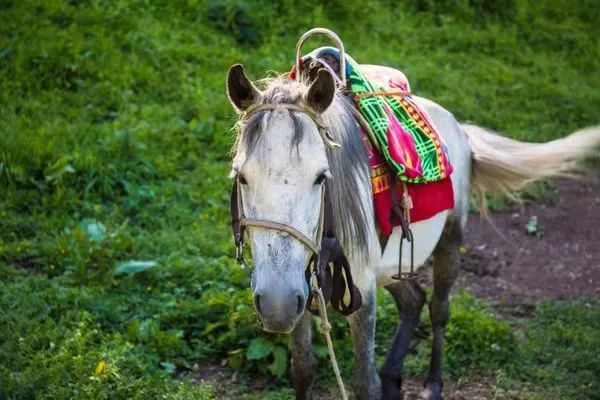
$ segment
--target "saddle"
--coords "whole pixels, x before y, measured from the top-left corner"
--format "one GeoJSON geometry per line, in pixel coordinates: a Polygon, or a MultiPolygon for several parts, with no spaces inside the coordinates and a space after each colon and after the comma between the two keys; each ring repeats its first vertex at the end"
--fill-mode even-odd
{"type": "MultiPolygon", "coordinates": [[[[345,53],[345,70],[347,87],[341,88],[353,98],[356,109],[355,114],[369,159],[375,210],[379,228],[383,238],[389,237],[394,226],[402,225],[404,219],[412,223],[430,218],[440,212],[454,207],[454,195],[450,177],[452,170],[447,148],[434,124],[425,111],[412,97],[408,80],[402,72],[389,67],[370,65],[360,65],[345,53]],[[405,209],[404,216],[399,216],[398,207],[405,209]]],[[[311,79],[322,68],[326,68],[340,79],[340,51],[332,47],[321,47],[302,57],[300,63],[303,73],[311,79]]],[[[290,77],[295,78],[296,70],[292,69],[290,77]]]]}

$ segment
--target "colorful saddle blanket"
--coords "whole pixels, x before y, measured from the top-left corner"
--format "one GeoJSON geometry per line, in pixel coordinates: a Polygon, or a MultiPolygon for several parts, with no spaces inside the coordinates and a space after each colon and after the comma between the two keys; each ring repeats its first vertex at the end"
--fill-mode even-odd
{"type": "MultiPolygon", "coordinates": [[[[408,81],[402,73],[387,67],[365,66],[363,70],[350,56],[346,55],[346,76],[357,108],[370,129],[369,135],[362,129],[363,137],[369,156],[376,214],[381,232],[387,237],[399,222],[390,217],[394,194],[402,194],[405,188],[412,199],[413,207],[410,211],[410,222],[416,222],[428,218],[455,205],[450,175],[452,171],[447,149],[436,128],[426,113],[412,98],[408,81]],[[397,190],[392,190],[393,185],[397,185],[397,190]]],[[[331,47],[322,47],[304,56],[302,62],[332,56],[339,62],[339,51],[331,47]]]]}

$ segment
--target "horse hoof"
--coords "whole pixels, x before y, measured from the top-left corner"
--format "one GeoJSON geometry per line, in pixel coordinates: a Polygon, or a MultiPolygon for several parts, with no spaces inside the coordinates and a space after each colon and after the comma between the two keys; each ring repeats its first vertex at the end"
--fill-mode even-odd
{"type": "Polygon", "coordinates": [[[419,397],[420,400],[442,400],[441,392],[441,388],[437,385],[429,385],[431,386],[427,386],[424,390],[420,392],[419,397]]]}
{"type": "Polygon", "coordinates": [[[382,380],[382,400],[403,400],[403,394],[401,390],[401,386],[398,382],[382,380]]]}

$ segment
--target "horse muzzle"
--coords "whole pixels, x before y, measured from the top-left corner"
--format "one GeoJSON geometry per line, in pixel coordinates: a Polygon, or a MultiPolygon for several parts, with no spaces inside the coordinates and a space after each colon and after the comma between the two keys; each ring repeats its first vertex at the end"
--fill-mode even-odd
{"type": "Polygon", "coordinates": [[[306,304],[306,295],[300,290],[295,290],[279,286],[275,286],[265,290],[255,290],[254,297],[254,305],[263,326],[264,330],[277,333],[288,333],[292,331],[305,310],[306,304]]]}

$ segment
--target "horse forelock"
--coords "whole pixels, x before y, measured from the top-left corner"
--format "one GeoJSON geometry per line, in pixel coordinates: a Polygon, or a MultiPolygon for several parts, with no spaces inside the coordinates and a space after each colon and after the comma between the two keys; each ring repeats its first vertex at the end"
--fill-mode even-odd
{"type": "MultiPolygon", "coordinates": [[[[365,260],[369,258],[371,227],[373,222],[372,198],[368,166],[368,159],[359,129],[352,112],[353,103],[343,93],[337,92],[331,105],[321,116],[323,122],[329,134],[334,141],[340,144],[340,148],[327,148],[327,156],[331,173],[331,177],[327,184],[332,202],[336,234],[344,249],[360,259],[365,260]]],[[[260,152],[262,133],[267,130],[277,112],[287,112],[291,119],[294,132],[289,146],[294,147],[303,141],[309,129],[305,119],[297,111],[285,110],[280,111],[264,110],[255,113],[247,118],[242,118],[237,125],[238,131],[234,154],[244,153],[248,157],[257,151],[260,152]]],[[[272,105],[283,104],[301,105],[308,88],[307,84],[292,80],[284,76],[262,80],[264,87],[258,104],[272,105]]],[[[260,157],[260,153],[254,155],[260,157]]]]}
{"type": "MultiPolygon", "coordinates": [[[[280,76],[273,78],[267,78],[259,81],[259,85],[264,87],[258,102],[259,105],[270,105],[285,104],[300,105],[308,88],[306,85],[299,83],[284,76],[280,76]]],[[[247,155],[252,154],[256,148],[262,136],[262,132],[266,131],[275,113],[272,111],[264,110],[253,113],[250,117],[240,119],[237,125],[237,139],[234,148],[234,152],[237,153],[241,150],[247,155]]],[[[302,121],[295,112],[283,109],[279,112],[287,112],[291,119],[294,132],[291,145],[296,145],[301,142],[304,136],[304,127],[302,121]]]]}

